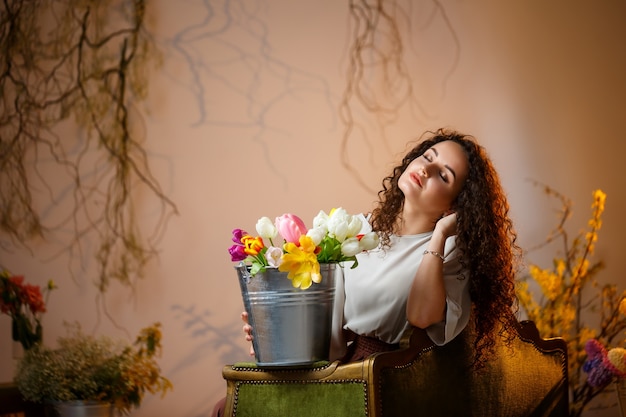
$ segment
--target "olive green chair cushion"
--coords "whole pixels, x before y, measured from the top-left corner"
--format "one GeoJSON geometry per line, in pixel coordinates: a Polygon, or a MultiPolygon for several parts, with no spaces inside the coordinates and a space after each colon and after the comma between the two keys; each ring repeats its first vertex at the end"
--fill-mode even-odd
{"type": "Polygon", "coordinates": [[[236,415],[242,417],[277,416],[292,416],[307,417],[330,416],[358,416],[362,417],[367,415],[367,397],[364,383],[360,381],[343,381],[339,383],[315,383],[305,384],[295,381],[290,383],[278,382],[271,382],[259,384],[242,384],[239,388],[237,410],[236,415]],[[264,399],[262,410],[257,406],[260,398],[264,399]]]}
{"type": "Polygon", "coordinates": [[[332,416],[368,416],[368,382],[362,371],[362,362],[342,365],[337,362],[330,363],[326,362],[307,367],[261,368],[249,363],[240,363],[224,368],[223,373],[227,381],[227,398],[225,416],[251,417],[256,416],[296,416],[309,417],[332,416]]]}

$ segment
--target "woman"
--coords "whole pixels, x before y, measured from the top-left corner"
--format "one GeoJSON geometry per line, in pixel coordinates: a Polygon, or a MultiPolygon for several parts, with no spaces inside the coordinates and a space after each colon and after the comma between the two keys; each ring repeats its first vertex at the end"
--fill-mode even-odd
{"type": "MultiPolygon", "coordinates": [[[[380,234],[381,249],[359,255],[359,268],[345,270],[345,295],[343,325],[348,340],[354,340],[346,357],[347,361],[361,359],[372,353],[394,349],[405,331],[413,326],[425,329],[436,344],[442,345],[450,341],[463,330],[470,320],[475,331],[475,365],[481,367],[495,342],[495,329],[501,326],[508,330],[514,317],[515,300],[514,281],[517,254],[516,235],[508,215],[509,207],[497,174],[485,151],[471,137],[452,131],[438,130],[413,148],[383,181],[383,188],[379,193],[379,201],[370,218],[371,227],[380,234]]],[[[243,330],[249,334],[250,328],[246,325],[243,330]]]]}
{"type": "MultiPolygon", "coordinates": [[[[498,328],[508,329],[514,321],[515,294],[514,289],[515,263],[518,251],[515,232],[508,214],[509,207],[497,174],[484,149],[471,137],[457,132],[440,129],[418,143],[383,181],[378,203],[369,218],[369,226],[380,235],[380,249],[358,255],[359,268],[343,268],[345,282],[337,290],[341,330],[333,334],[333,342],[345,361],[359,360],[377,352],[396,349],[405,331],[414,326],[424,329],[436,344],[443,345],[453,339],[470,323],[475,332],[474,357],[475,367],[482,367],[493,348],[498,328]]],[[[247,313],[242,314],[247,341],[252,341],[251,328],[247,322],[247,313]]]]}

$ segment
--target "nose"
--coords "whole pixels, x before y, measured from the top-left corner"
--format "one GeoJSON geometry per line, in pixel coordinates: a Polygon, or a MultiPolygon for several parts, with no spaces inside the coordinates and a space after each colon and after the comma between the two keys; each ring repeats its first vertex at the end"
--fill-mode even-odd
{"type": "Polygon", "coordinates": [[[428,167],[424,166],[423,165],[420,169],[420,173],[422,176],[427,178],[429,176],[428,167]]]}

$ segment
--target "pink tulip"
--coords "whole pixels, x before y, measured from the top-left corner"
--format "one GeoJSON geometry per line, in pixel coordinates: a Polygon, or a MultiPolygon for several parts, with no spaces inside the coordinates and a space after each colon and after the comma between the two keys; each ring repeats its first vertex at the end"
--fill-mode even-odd
{"type": "Polygon", "coordinates": [[[295,215],[291,214],[284,214],[281,216],[276,218],[275,225],[279,233],[285,240],[287,242],[293,243],[297,245],[301,236],[306,234],[308,230],[304,222],[300,218],[295,215]]]}

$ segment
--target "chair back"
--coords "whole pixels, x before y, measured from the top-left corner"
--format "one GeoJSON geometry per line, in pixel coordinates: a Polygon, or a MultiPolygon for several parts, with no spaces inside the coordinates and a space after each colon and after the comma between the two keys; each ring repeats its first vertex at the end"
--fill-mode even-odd
{"type": "Polygon", "coordinates": [[[435,346],[422,330],[415,329],[411,335],[409,349],[378,356],[374,364],[375,385],[378,393],[376,416],[428,416],[523,417],[568,416],[567,346],[563,339],[541,339],[534,324],[526,320],[514,329],[516,333],[508,346],[501,337],[496,341],[495,354],[485,365],[483,369],[477,370],[472,366],[473,337],[469,329],[463,332],[451,342],[443,346],[435,346]]]}

